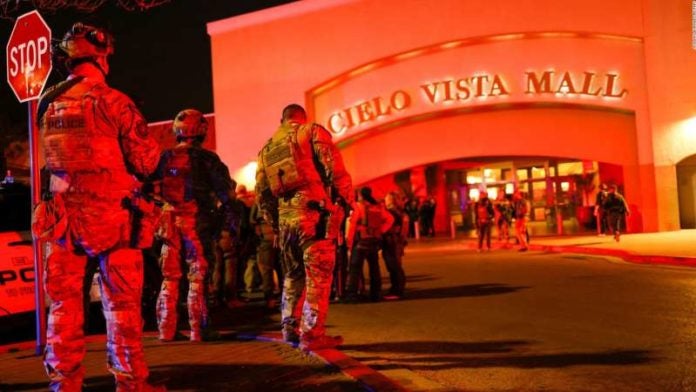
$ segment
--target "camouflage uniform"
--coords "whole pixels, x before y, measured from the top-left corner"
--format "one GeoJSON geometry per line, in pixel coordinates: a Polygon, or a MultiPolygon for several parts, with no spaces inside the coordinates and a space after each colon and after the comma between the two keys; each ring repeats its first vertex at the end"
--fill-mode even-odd
{"type": "Polygon", "coordinates": [[[334,212],[338,207],[333,204],[328,190],[332,189],[350,204],[353,199],[351,178],[344,168],[342,159],[327,130],[320,126],[286,119],[259,154],[257,176],[256,193],[261,209],[279,235],[278,240],[281,249],[284,277],[281,311],[281,322],[286,341],[298,327],[303,343],[321,339],[325,334],[325,321],[327,316],[332,276],[335,260],[335,242],[338,226],[332,219],[339,215],[334,212]],[[278,168],[278,158],[287,163],[287,156],[282,150],[280,155],[274,153],[274,147],[291,151],[296,170],[278,168]],[[300,315],[299,302],[306,287],[306,296],[300,315]],[[288,189],[278,189],[278,179],[281,186],[288,185],[288,189]]]}
{"type": "MultiPolygon", "coordinates": [[[[256,254],[257,264],[262,281],[261,288],[264,294],[264,297],[269,307],[273,306],[275,302],[272,298],[274,289],[273,273],[279,257],[278,249],[273,247],[273,240],[274,234],[273,229],[263,216],[258,204],[254,204],[251,209],[250,220],[255,229],[255,234],[257,237],[256,254]]],[[[279,273],[279,283],[282,282],[282,275],[279,273]]]]}
{"type": "MultiPolygon", "coordinates": [[[[60,205],[66,226],[42,238],[48,241],[45,282],[46,291],[51,300],[44,363],[50,379],[50,389],[58,391],[80,391],[85,369],[80,365],[85,353],[83,329],[83,282],[87,257],[99,259],[101,298],[107,328],[107,366],[116,379],[117,390],[142,390],[149,372],[144,360],[142,342],[141,294],[143,277],[142,254],[137,247],[150,244],[136,244],[139,233],[133,232],[132,211],[129,207],[137,206],[133,194],[141,186],[134,174],[143,179],[155,169],[159,152],[157,142],[148,135],[146,122],[128,97],[106,85],[103,72],[91,62],[75,68],[70,78],[45,93],[40,104],[39,119],[53,200],[44,203],[60,205]]],[[[34,215],[39,227],[44,217],[34,215]]]]}
{"type": "MultiPolygon", "coordinates": [[[[163,278],[162,285],[157,305],[158,313],[159,338],[164,341],[174,340],[177,329],[177,307],[179,291],[179,282],[182,276],[181,255],[183,251],[188,269],[189,290],[187,300],[191,341],[199,341],[205,339],[202,335],[209,326],[206,296],[206,282],[209,264],[214,260],[215,233],[217,229],[215,217],[217,199],[222,203],[222,213],[226,221],[232,220],[231,200],[230,195],[235,185],[226,167],[215,153],[204,149],[193,138],[205,135],[205,129],[201,129],[202,134],[176,134],[180,141],[176,146],[163,152],[153,179],[160,180],[162,197],[166,204],[162,212],[162,220],[158,232],[163,241],[160,262],[163,278]]],[[[178,114],[174,124],[175,132],[180,132],[179,121],[185,126],[207,127],[207,123],[200,112],[189,109],[178,114]],[[194,125],[184,123],[189,120],[196,121],[194,125]]]]}

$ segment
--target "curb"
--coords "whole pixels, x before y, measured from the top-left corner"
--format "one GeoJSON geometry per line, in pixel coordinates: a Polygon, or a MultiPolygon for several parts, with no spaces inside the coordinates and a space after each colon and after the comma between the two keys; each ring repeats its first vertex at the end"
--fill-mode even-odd
{"type": "Polygon", "coordinates": [[[620,258],[628,262],[639,264],[656,264],[689,267],[696,267],[696,258],[692,257],[656,255],[647,255],[637,254],[624,250],[600,248],[593,248],[584,246],[570,245],[545,245],[529,244],[529,249],[554,253],[574,253],[604,256],[611,256],[620,258]]]}
{"type": "MultiPolygon", "coordinates": [[[[404,392],[409,390],[398,383],[375,370],[350,357],[336,349],[323,349],[325,350],[310,351],[309,353],[321,359],[328,365],[336,368],[349,377],[355,380],[369,391],[390,392],[404,392]]],[[[239,338],[246,339],[253,339],[261,341],[268,341],[285,343],[280,333],[263,333],[259,334],[244,334],[238,335],[239,338]]]]}

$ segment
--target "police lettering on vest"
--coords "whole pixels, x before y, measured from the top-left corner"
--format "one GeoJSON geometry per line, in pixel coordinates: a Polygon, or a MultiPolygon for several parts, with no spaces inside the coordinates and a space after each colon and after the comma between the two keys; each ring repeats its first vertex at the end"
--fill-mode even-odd
{"type": "Polygon", "coordinates": [[[113,158],[121,155],[121,147],[117,138],[102,127],[98,127],[95,117],[98,92],[95,91],[98,87],[87,84],[70,86],[60,98],[48,103],[40,119],[43,132],[47,170],[56,171],[87,172],[97,173],[104,169],[121,168],[123,164],[120,160],[113,158]]]}

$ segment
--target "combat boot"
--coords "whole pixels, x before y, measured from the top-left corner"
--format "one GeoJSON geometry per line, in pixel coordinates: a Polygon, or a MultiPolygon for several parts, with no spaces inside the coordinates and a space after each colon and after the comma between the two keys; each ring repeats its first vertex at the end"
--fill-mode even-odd
{"type": "Polygon", "coordinates": [[[189,339],[190,338],[178,331],[176,331],[176,333],[171,338],[167,338],[163,337],[160,335],[159,339],[162,343],[163,342],[184,341],[189,339]]]}
{"type": "Polygon", "coordinates": [[[166,386],[161,384],[151,384],[146,382],[139,384],[135,384],[132,382],[128,382],[116,381],[116,392],[166,392],[167,390],[166,386]]]}
{"type": "Polygon", "coordinates": [[[281,332],[282,332],[282,336],[284,341],[291,344],[295,347],[300,341],[300,337],[299,335],[293,326],[289,324],[285,324],[287,325],[283,325],[281,332]]]}
{"type": "Polygon", "coordinates": [[[205,342],[216,341],[221,340],[222,336],[219,332],[211,328],[205,328],[200,331],[201,332],[197,332],[191,331],[190,341],[194,342],[205,342]]]}

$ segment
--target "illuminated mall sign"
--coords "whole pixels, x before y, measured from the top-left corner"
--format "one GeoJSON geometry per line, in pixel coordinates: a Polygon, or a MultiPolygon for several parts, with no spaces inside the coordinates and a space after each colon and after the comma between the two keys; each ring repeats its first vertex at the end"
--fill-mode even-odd
{"type": "Polygon", "coordinates": [[[358,127],[362,128],[405,117],[413,114],[448,109],[464,105],[491,104],[514,101],[541,100],[551,97],[555,99],[576,98],[614,100],[623,100],[629,92],[622,85],[619,73],[575,72],[568,71],[558,72],[549,70],[537,72],[524,72],[520,79],[513,82],[499,74],[487,74],[483,73],[461,78],[448,78],[424,83],[414,88],[400,88],[379,96],[363,100],[342,109],[331,112],[325,123],[328,129],[337,136],[342,136],[358,127]]]}

